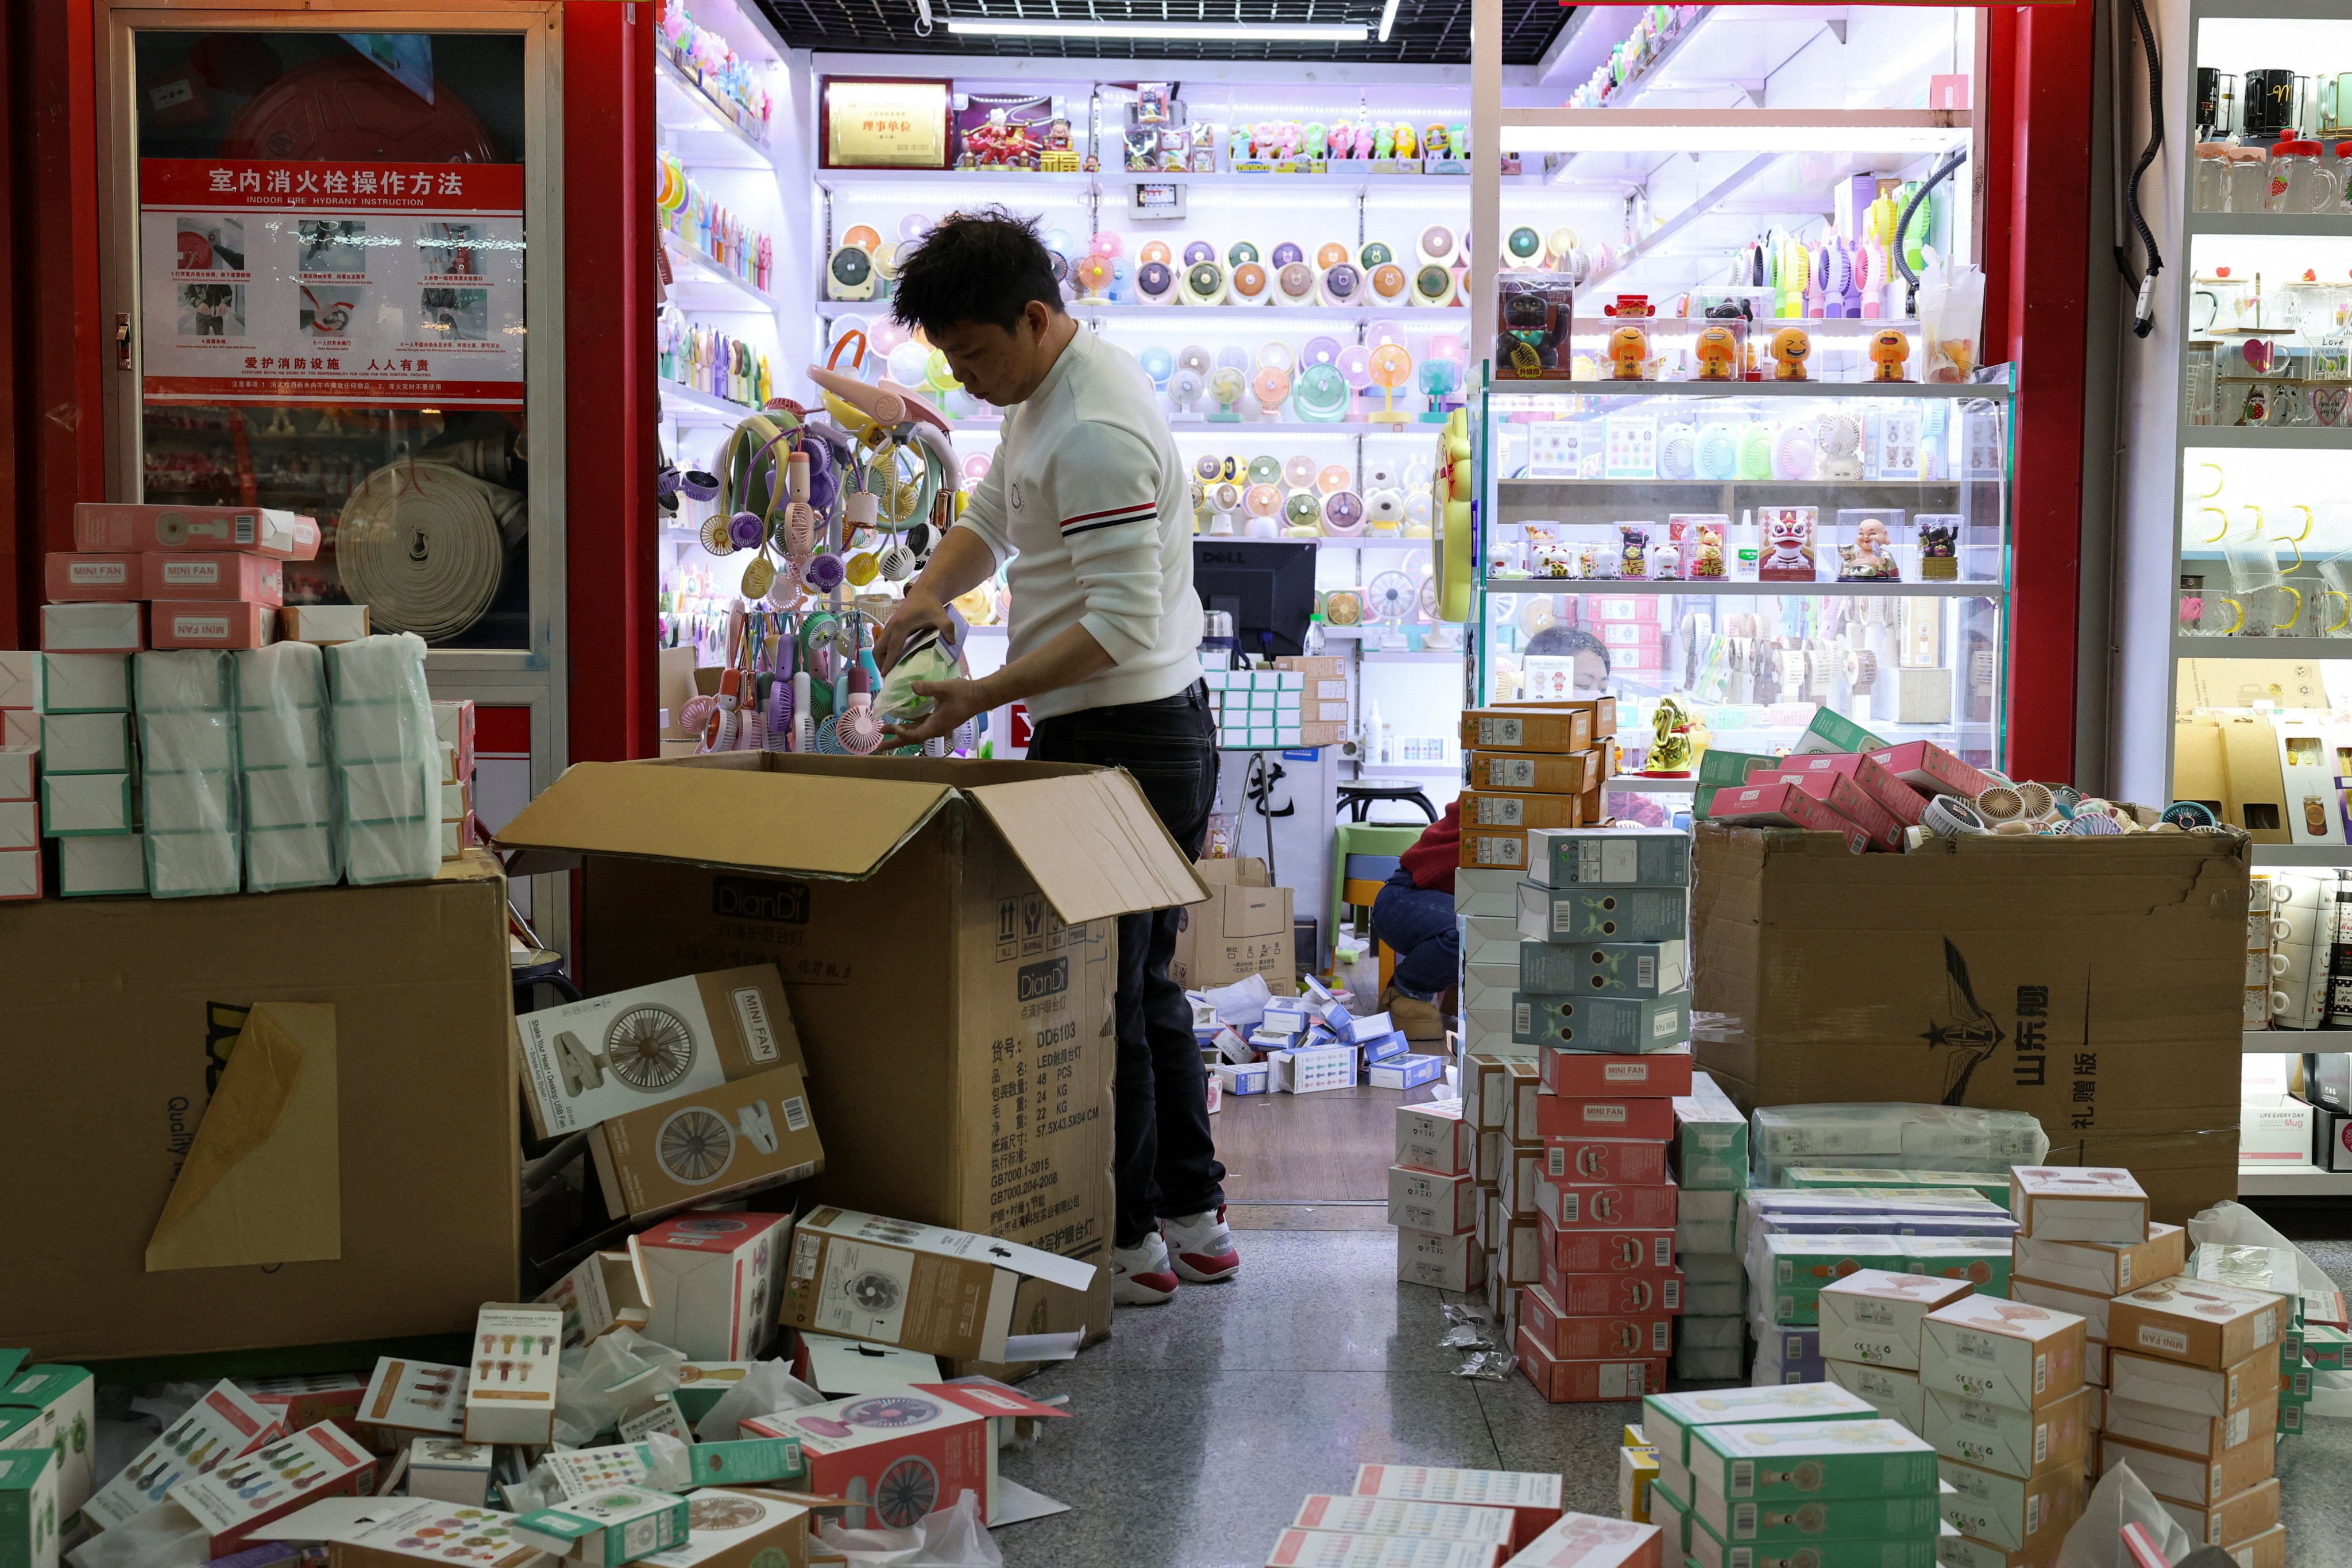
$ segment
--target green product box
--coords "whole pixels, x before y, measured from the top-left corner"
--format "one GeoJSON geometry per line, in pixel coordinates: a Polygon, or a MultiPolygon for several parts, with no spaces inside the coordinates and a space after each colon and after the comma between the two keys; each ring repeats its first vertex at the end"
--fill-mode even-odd
{"type": "Polygon", "coordinates": [[[1602,995],[1655,997],[1683,989],[1686,980],[1686,943],[1679,940],[1662,942],[1563,944],[1523,941],[1519,945],[1519,991],[1540,995],[1602,995]]]}
{"type": "Polygon", "coordinates": [[[1548,888],[1531,881],[1521,881],[1518,889],[1517,921],[1519,934],[1529,940],[1556,942],[1650,942],[1679,940],[1686,936],[1689,910],[1687,888],[1548,888]]]}
{"type": "Polygon", "coordinates": [[[93,1451],[94,1426],[94,1378],[89,1371],[79,1366],[37,1364],[19,1368],[12,1376],[0,1374],[0,1410],[37,1411],[50,1447],[58,1461],[58,1484],[60,1515],[68,1516],[79,1510],[95,1489],[93,1451]]]}
{"type": "Polygon", "coordinates": [[[1690,1032],[1689,993],[1678,990],[1667,995],[1647,998],[1599,995],[1537,995],[1514,991],[1512,997],[1512,1039],[1516,1044],[1556,1047],[1572,1050],[1640,1055],[1668,1049],[1687,1039],[1690,1032]]]}
{"type": "Polygon", "coordinates": [[[2007,1298],[2011,1273],[2010,1244],[2006,1237],[1916,1237],[1881,1235],[1816,1235],[1773,1232],[1762,1237],[1769,1269],[1776,1323],[1801,1326],[1818,1322],[1818,1294],[1822,1288],[1862,1268],[1969,1280],[1979,1294],[2007,1298]]]}
{"type": "Polygon", "coordinates": [[[1871,1419],[1842,1419],[1704,1427],[1692,1432],[1689,1469],[1695,1492],[1714,1491],[1729,1501],[1802,1502],[1841,1498],[1922,1497],[1939,1507],[1937,1451],[1898,1422],[1874,1417],[1871,1419]]]}
{"type": "Polygon", "coordinates": [[[1769,754],[1741,752],[1714,747],[1701,753],[1695,777],[1701,785],[1717,786],[1744,784],[1753,773],[1777,767],[1782,759],[1769,754]]]}
{"type": "Polygon", "coordinates": [[[44,1447],[0,1452],[0,1568],[56,1568],[59,1561],[60,1512],[58,1491],[58,1468],[50,1449],[44,1447]]]}
{"type": "Polygon", "coordinates": [[[1654,1394],[1643,1397],[1643,1428],[1662,1456],[1686,1468],[1693,1450],[1694,1433],[1716,1426],[1748,1426],[1782,1422],[1820,1423],[1838,1419],[1875,1419],[1878,1412],[1865,1401],[1835,1384],[1821,1383],[1654,1394]]]}
{"type": "Polygon", "coordinates": [[[1663,1547],[1670,1556],[1678,1558],[1687,1553],[1690,1544],[1691,1527],[1687,1505],[1654,1478],[1648,1488],[1650,1521],[1661,1531],[1663,1547]]]}
{"type": "Polygon", "coordinates": [[[1748,1120],[1703,1072],[1694,1074],[1693,1095],[1675,1099],[1675,1136],[1670,1151],[1678,1185],[1685,1191],[1744,1190],[1749,1185],[1748,1128],[1748,1120]]]}
{"type": "Polygon", "coordinates": [[[696,1486],[756,1485],[803,1479],[807,1472],[800,1443],[793,1438],[762,1438],[693,1444],[689,1453],[696,1486]]]}
{"type": "Polygon", "coordinates": [[[1584,827],[1528,829],[1528,881],[1551,889],[1612,887],[1688,888],[1692,876],[1691,835],[1674,828],[1584,827]]]}
{"type": "Polygon", "coordinates": [[[1820,707],[1793,750],[1797,754],[1849,753],[1885,750],[1889,743],[1843,715],[1826,707],[1820,707]]]}
{"type": "MultiPolygon", "coordinates": [[[[1838,1537],[1817,1539],[1801,1536],[1780,1543],[1726,1542],[1696,1516],[1692,1517],[1690,1559],[1707,1568],[1937,1568],[1940,1541],[1947,1536],[1958,1540],[1958,1532],[1944,1526],[1921,1534],[1876,1538],[1838,1537]]],[[[1799,1513],[1836,1504],[1800,1504],[1794,1510],[1799,1513]]],[[[1840,1500],[1848,1503],[1863,1500],[1840,1500]]]]}
{"type": "Polygon", "coordinates": [[[1796,1188],[1852,1188],[1972,1191],[2008,1209],[2011,1184],[2006,1174],[1909,1171],[1834,1167],[1792,1166],[1782,1171],[1782,1184],[1796,1188]]]}
{"type": "Polygon", "coordinates": [[[1934,1541],[1943,1530],[1939,1479],[1937,1490],[1929,1494],[1843,1498],[1816,1498],[1780,1504],[1753,1500],[1731,1501],[1704,1486],[1696,1486],[1689,1513],[1695,1531],[1702,1528],[1721,1542],[1759,1546],[1763,1554],[1777,1557],[1808,1543],[1853,1541],[1934,1541]]]}
{"type": "Polygon", "coordinates": [[[522,1543],[562,1556],[579,1568],[618,1568],[650,1553],[684,1543],[688,1536],[688,1504],[686,1499],[643,1487],[628,1486],[608,1489],[516,1516],[509,1526],[522,1543]]]}
{"type": "Polygon", "coordinates": [[[697,1427],[711,1408],[750,1372],[753,1363],[688,1362],[679,1366],[680,1384],[671,1392],[673,1399],[689,1428],[697,1427]]]}
{"type": "Polygon", "coordinates": [[[2344,1331],[2326,1325],[2310,1325],[2303,1332],[2304,1359],[2316,1371],[2341,1371],[2346,1369],[2347,1349],[2352,1349],[2352,1337],[2344,1331]]]}

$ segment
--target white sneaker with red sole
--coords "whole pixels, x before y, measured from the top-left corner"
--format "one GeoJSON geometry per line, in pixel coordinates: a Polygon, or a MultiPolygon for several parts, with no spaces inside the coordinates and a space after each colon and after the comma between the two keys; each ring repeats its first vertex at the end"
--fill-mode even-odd
{"type": "Polygon", "coordinates": [[[1236,1275],[1242,1264],[1231,1233],[1225,1223],[1225,1209],[1222,1206],[1212,1212],[1161,1219],[1160,1229],[1176,1274],[1188,1282],[1207,1283],[1223,1281],[1236,1275]]]}
{"type": "Polygon", "coordinates": [[[1163,1304],[1171,1299],[1181,1284],[1177,1273],[1171,1270],[1168,1248],[1160,1235],[1154,1233],[1134,1247],[1113,1248],[1113,1299],[1115,1306],[1143,1306],[1163,1304]]]}

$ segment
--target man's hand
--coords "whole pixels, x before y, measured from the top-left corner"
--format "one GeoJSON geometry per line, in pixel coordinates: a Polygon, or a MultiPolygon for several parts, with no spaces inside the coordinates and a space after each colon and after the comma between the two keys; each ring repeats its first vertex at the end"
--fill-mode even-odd
{"type": "Polygon", "coordinates": [[[940,682],[914,682],[911,689],[916,695],[934,700],[934,705],[928,713],[903,724],[886,725],[884,731],[884,746],[891,747],[920,743],[933,738],[950,735],[959,724],[993,706],[981,682],[967,678],[940,682]]]}
{"type": "Polygon", "coordinates": [[[946,605],[918,584],[910,587],[877,635],[875,650],[878,668],[887,673],[895,667],[908,637],[925,627],[934,628],[944,637],[951,632],[953,624],[946,605]]]}

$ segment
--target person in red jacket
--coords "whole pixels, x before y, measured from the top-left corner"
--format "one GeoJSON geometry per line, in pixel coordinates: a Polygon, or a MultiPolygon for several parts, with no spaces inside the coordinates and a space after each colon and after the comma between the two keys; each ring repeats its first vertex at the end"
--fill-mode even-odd
{"type": "Polygon", "coordinates": [[[1460,946],[1454,900],[1454,879],[1459,853],[1459,804],[1449,804],[1444,812],[1400,858],[1400,864],[1377,894],[1371,913],[1374,935],[1398,953],[1390,985],[1381,1003],[1397,1026],[1413,1040],[1444,1040],[1445,1024],[1439,999],[1457,983],[1460,946]]]}

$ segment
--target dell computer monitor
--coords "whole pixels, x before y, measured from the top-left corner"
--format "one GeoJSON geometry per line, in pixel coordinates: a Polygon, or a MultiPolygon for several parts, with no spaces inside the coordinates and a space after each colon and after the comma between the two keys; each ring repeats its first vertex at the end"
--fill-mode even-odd
{"type": "Polygon", "coordinates": [[[1206,610],[1230,616],[1239,652],[1251,657],[1300,656],[1314,612],[1317,546],[1314,542],[1196,538],[1193,542],[1194,586],[1206,610]]]}

